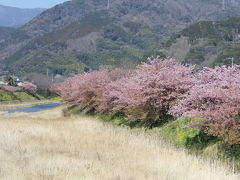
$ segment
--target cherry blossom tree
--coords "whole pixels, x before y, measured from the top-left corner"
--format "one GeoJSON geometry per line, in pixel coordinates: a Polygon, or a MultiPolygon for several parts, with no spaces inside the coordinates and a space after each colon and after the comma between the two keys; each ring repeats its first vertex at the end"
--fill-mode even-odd
{"type": "Polygon", "coordinates": [[[0,87],[1,88],[6,91],[13,93],[17,91],[18,89],[19,88],[12,86],[8,85],[4,85],[0,87]]]}
{"type": "Polygon", "coordinates": [[[30,82],[24,82],[23,81],[22,86],[23,89],[32,93],[35,93],[37,90],[37,86],[30,82]]]}
{"type": "Polygon", "coordinates": [[[88,73],[78,75],[68,79],[62,86],[62,95],[65,100],[71,104],[79,106],[82,109],[86,109],[89,111],[93,110],[95,111],[101,103],[103,101],[102,98],[103,93],[106,91],[106,85],[113,81],[114,81],[125,75],[127,71],[125,71],[120,69],[117,69],[113,70],[109,70],[95,71],[88,73]]]}
{"type": "Polygon", "coordinates": [[[104,94],[105,98],[108,100],[103,109],[108,109],[114,113],[122,111],[127,115],[129,119],[134,120],[138,120],[151,126],[152,125],[160,122],[168,118],[169,118],[168,110],[180,99],[181,99],[183,95],[187,93],[194,83],[194,76],[193,71],[194,67],[186,67],[182,65],[174,59],[164,59],[156,58],[154,59],[149,59],[149,63],[144,63],[137,68],[135,72],[128,78],[124,78],[118,81],[113,82],[108,85],[108,90],[104,94]]]}
{"type": "Polygon", "coordinates": [[[208,133],[222,138],[228,142],[233,144],[240,143],[240,66],[229,67],[223,66],[221,67],[217,67],[214,69],[206,68],[198,74],[196,80],[195,85],[191,89],[187,95],[174,106],[171,110],[171,114],[180,116],[197,117],[201,117],[204,121],[204,125],[207,129],[208,133]]]}
{"type": "Polygon", "coordinates": [[[150,58],[148,62],[140,65],[133,71],[128,71],[119,69],[108,71],[109,70],[96,71],[78,75],[69,79],[63,84],[62,91],[63,98],[70,104],[79,106],[82,109],[86,109],[89,111],[114,114],[119,113],[123,113],[127,116],[129,120],[139,121],[149,126],[154,126],[173,116],[200,117],[203,119],[201,126],[204,127],[209,134],[220,137],[230,144],[240,144],[240,66],[228,67],[223,66],[212,69],[206,68],[197,73],[193,73],[195,67],[186,67],[182,65],[174,59],[162,59],[158,57],[156,58],[150,58]]]}

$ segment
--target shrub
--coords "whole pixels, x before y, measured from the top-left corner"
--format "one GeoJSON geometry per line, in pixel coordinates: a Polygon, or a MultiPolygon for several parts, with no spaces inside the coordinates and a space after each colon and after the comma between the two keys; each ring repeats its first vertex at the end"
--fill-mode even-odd
{"type": "Polygon", "coordinates": [[[6,101],[17,100],[17,98],[14,94],[10,92],[6,92],[5,90],[1,90],[0,88],[0,101],[6,101]]]}
{"type": "Polygon", "coordinates": [[[138,67],[136,71],[128,78],[124,78],[120,80],[113,82],[108,85],[108,90],[104,94],[105,98],[108,99],[105,109],[111,109],[114,113],[123,111],[127,115],[129,119],[136,121],[141,121],[146,125],[150,127],[159,123],[160,123],[169,118],[168,110],[193,86],[194,79],[193,70],[194,67],[186,67],[182,65],[176,61],[172,59],[164,59],[157,58],[153,59],[149,59],[149,63],[144,63],[138,67]]]}
{"type": "Polygon", "coordinates": [[[160,134],[164,137],[169,140],[177,146],[184,146],[190,148],[196,148],[201,149],[207,145],[209,143],[213,141],[216,141],[216,139],[212,137],[207,135],[204,131],[203,127],[196,126],[192,126],[192,124],[197,124],[202,122],[202,119],[198,118],[181,118],[176,121],[173,121],[168,123],[162,127],[160,129],[160,134]]]}
{"type": "Polygon", "coordinates": [[[207,68],[200,72],[197,76],[196,84],[194,86],[185,97],[181,100],[170,110],[173,115],[177,115],[191,117],[201,117],[206,120],[204,124],[209,134],[223,138],[227,142],[231,144],[240,144],[240,78],[240,66],[228,67],[223,66],[221,67],[217,67],[214,69],[207,68]]]}

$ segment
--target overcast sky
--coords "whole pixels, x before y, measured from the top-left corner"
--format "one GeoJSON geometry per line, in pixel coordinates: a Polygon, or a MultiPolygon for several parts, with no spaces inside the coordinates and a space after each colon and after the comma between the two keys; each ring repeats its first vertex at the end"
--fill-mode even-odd
{"type": "Polygon", "coordinates": [[[69,0],[0,0],[0,5],[10,6],[14,7],[25,8],[48,8],[52,7],[57,4],[67,1],[69,0]]]}

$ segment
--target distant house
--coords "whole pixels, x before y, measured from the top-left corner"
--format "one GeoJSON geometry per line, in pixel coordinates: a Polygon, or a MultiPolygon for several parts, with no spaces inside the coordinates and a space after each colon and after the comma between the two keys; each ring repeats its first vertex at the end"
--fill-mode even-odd
{"type": "Polygon", "coordinates": [[[18,82],[17,85],[17,86],[21,86],[20,87],[24,84],[22,82],[18,82]]]}
{"type": "Polygon", "coordinates": [[[22,80],[21,82],[20,78],[13,76],[0,76],[0,85],[7,85],[18,86],[22,86],[22,80]]]}
{"type": "Polygon", "coordinates": [[[17,77],[15,77],[15,82],[17,86],[20,86],[18,85],[22,83],[21,82],[19,78],[17,77]]]}
{"type": "Polygon", "coordinates": [[[18,86],[22,86],[23,83],[22,82],[17,76],[15,79],[16,86],[17,85],[18,86]]]}

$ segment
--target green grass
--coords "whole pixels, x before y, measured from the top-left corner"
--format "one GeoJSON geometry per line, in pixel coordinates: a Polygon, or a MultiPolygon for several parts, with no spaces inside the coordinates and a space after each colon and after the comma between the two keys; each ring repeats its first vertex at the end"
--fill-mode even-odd
{"type": "Polygon", "coordinates": [[[15,93],[15,94],[18,100],[19,99],[21,101],[36,100],[34,99],[36,98],[31,95],[25,92],[19,92],[15,93]]]}
{"type": "Polygon", "coordinates": [[[41,100],[46,99],[44,98],[40,95],[35,93],[33,94],[26,92],[15,92],[13,93],[5,91],[0,89],[0,102],[8,102],[15,101],[13,102],[17,101],[21,102],[28,101],[41,100]]]}
{"type": "Polygon", "coordinates": [[[200,118],[183,118],[173,121],[171,121],[160,127],[159,130],[160,134],[172,143],[179,147],[186,147],[190,149],[194,148],[195,149],[201,149],[207,146],[213,142],[215,142],[218,140],[214,137],[208,136],[200,126],[200,125],[202,121],[200,118]]]}
{"type": "Polygon", "coordinates": [[[12,93],[1,90],[0,91],[0,101],[6,101],[17,100],[18,98],[12,93]]]}
{"type": "Polygon", "coordinates": [[[62,97],[60,96],[56,96],[51,98],[48,100],[57,101],[62,101],[62,97]]]}
{"type": "Polygon", "coordinates": [[[112,115],[102,114],[98,114],[94,115],[95,117],[104,121],[112,123],[119,126],[127,126],[131,128],[141,127],[141,126],[140,122],[136,121],[131,121],[127,120],[126,116],[125,115],[120,113],[121,114],[112,115]]]}

